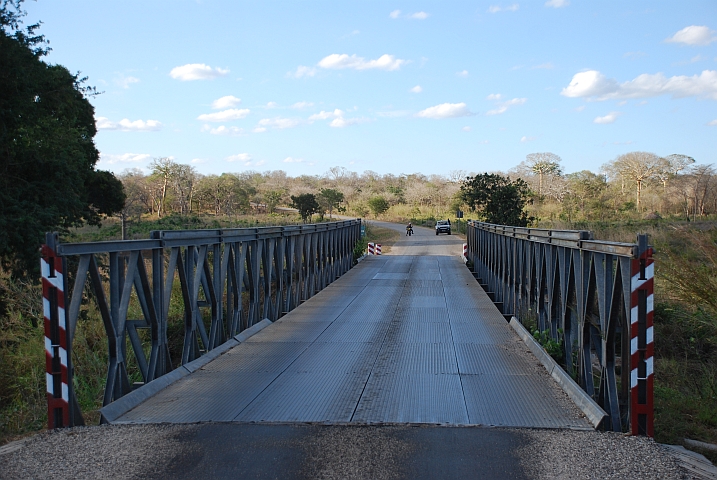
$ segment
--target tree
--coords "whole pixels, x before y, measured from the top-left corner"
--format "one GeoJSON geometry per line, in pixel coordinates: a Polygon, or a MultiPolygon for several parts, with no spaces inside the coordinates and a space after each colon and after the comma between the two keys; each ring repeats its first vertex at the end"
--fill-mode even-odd
{"type": "Polygon", "coordinates": [[[46,231],[63,230],[86,223],[98,224],[103,216],[121,208],[122,186],[110,172],[97,172],[94,168],[99,156],[93,140],[96,133],[94,110],[87,97],[96,94],[93,88],[84,86],[85,79],[71,73],[62,65],[49,65],[41,59],[48,52],[43,37],[35,34],[38,24],[23,30],[19,27],[24,13],[20,9],[21,1],[3,1],[0,7],[0,126],[0,262],[6,267],[11,267],[16,274],[38,272],[38,248],[46,231]]]}
{"type": "Polygon", "coordinates": [[[314,194],[307,193],[296,196],[292,195],[291,198],[292,202],[291,207],[298,209],[304,223],[308,223],[313,215],[321,210],[314,194]]]}
{"type": "Polygon", "coordinates": [[[658,177],[658,173],[664,170],[665,166],[663,160],[653,153],[637,151],[624,154],[618,157],[613,161],[606,165],[605,169],[612,175],[635,182],[636,192],[636,208],[639,213],[641,207],[641,193],[645,183],[658,177]]]}
{"type": "Polygon", "coordinates": [[[373,213],[375,218],[380,215],[384,213],[388,210],[390,206],[388,201],[384,197],[380,196],[375,196],[370,198],[368,202],[368,206],[373,213]]]}
{"type": "Polygon", "coordinates": [[[270,190],[264,194],[264,198],[267,206],[267,212],[269,213],[273,212],[276,207],[282,200],[285,192],[281,190],[270,190]]]}
{"type": "Polygon", "coordinates": [[[157,209],[158,218],[161,218],[163,214],[166,214],[166,207],[165,203],[168,187],[172,178],[175,174],[177,165],[171,158],[166,157],[154,158],[149,166],[154,176],[161,180],[161,197],[159,200],[158,211],[157,209]]]}
{"type": "Polygon", "coordinates": [[[544,152],[540,153],[531,153],[526,156],[526,162],[529,169],[535,174],[539,175],[539,184],[538,195],[543,195],[543,179],[545,175],[550,175],[559,176],[562,172],[560,165],[561,159],[558,155],[548,152],[544,152]]]}
{"type": "Polygon", "coordinates": [[[320,191],[319,200],[320,205],[326,209],[329,213],[331,219],[332,217],[332,212],[334,208],[338,207],[340,203],[344,201],[344,194],[338,190],[332,189],[323,189],[323,187],[320,191]]]}
{"type": "Polygon", "coordinates": [[[531,220],[524,208],[530,199],[530,190],[526,182],[519,178],[515,180],[496,174],[485,173],[468,178],[462,183],[460,191],[461,199],[473,211],[479,213],[483,220],[489,223],[526,227],[531,220]]]}

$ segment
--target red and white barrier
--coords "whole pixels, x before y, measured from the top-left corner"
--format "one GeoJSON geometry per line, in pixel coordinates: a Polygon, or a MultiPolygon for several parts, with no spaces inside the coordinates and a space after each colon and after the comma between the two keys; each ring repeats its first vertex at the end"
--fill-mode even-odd
{"type": "Polygon", "coordinates": [[[64,275],[63,260],[48,245],[43,245],[41,262],[46,360],[46,376],[47,388],[46,393],[48,404],[48,429],[70,426],[68,356],[65,305],[66,280],[64,275]]]}
{"type": "Polygon", "coordinates": [[[463,243],[463,257],[464,261],[467,260],[468,254],[468,245],[467,243],[463,243]]]}
{"type": "Polygon", "coordinates": [[[370,242],[368,244],[368,255],[381,255],[381,246],[382,245],[370,242]]]}
{"type": "Polygon", "coordinates": [[[631,272],[631,307],[630,320],[631,356],[630,360],[631,376],[631,434],[636,435],[654,436],[653,390],[654,386],[654,336],[653,321],[654,299],[653,295],[654,287],[654,266],[651,248],[647,248],[638,258],[632,261],[631,272]]]}

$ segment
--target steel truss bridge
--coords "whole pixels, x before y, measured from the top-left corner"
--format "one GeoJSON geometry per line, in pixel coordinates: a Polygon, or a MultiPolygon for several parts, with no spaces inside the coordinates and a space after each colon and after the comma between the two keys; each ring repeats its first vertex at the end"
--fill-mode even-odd
{"type": "Polygon", "coordinates": [[[437,237],[421,230],[394,245],[395,255],[370,256],[354,267],[354,250],[360,237],[361,220],[298,226],[188,231],[156,231],[146,240],[62,244],[56,234],[48,234],[42,253],[49,428],[80,425],[84,421],[74,392],[72,344],[86,309],[96,308],[106,331],[108,365],[102,411],[103,422],[120,423],[223,421],[355,423],[416,423],[606,429],[652,435],[652,251],[643,235],[635,245],[594,240],[589,232],[528,229],[469,222],[465,257],[456,237],[437,237]],[[559,346],[558,367],[531,339],[525,328],[536,330],[559,346]],[[565,390],[582,410],[601,413],[584,416],[563,394],[565,390]]]}

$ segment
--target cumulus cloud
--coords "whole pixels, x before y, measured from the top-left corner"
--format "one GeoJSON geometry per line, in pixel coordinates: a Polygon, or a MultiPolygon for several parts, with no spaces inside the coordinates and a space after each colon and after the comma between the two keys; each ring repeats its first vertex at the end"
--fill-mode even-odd
{"type": "Polygon", "coordinates": [[[311,77],[315,76],[317,70],[313,67],[303,66],[301,65],[297,67],[296,72],[289,72],[287,75],[294,78],[311,77]]]}
{"type": "Polygon", "coordinates": [[[519,8],[519,4],[515,3],[508,6],[503,7],[499,5],[493,5],[488,8],[488,13],[497,13],[503,11],[517,11],[519,8]]]}
{"type": "Polygon", "coordinates": [[[318,120],[334,119],[340,117],[344,115],[343,111],[339,109],[335,109],[334,111],[322,111],[316,114],[311,115],[308,119],[311,122],[318,120]]]}
{"type": "Polygon", "coordinates": [[[207,132],[213,135],[243,136],[245,134],[245,130],[243,128],[232,126],[228,127],[223,125],[216,127],[212,127],[209,125],[204,125],[201,130],[203,132],[207,132]]]}
{"type": "Polygon", "coordinates": [[[717,33],[706,26],[697,26],[693,25],[684,28],[665,40],[665,42],[672,43],[679,43],[694,46],[705,46],[717,40],[717,33]]]}
{"type": "Polygon", "coordinates": [[[100,153],[100,162],[104,164],[134,163],[139,163],[147,161],[151,159],[151,155],[147,154],[137,154],[133,153],[117,154],[108,154],[100,153]]]}
{"type": "Polygon", "coordinates": [[[421,20],[427,19],[429,16],[429,14],[423,11],[419,11],[409,15],[408,17],[412,19],[416,19],[421,20]]]}
{"type": "Polygon", "coordinates": [[[197,119],[201,121],[208,122],[222,122],[236,120],[244,118],[250,113],[250,109],[229,109],[209,114],[203,114],[198,116],[197,119]]]}
{"type": "Polygon", "coordinates": [[[131,121],[128,119],[123,119],[118,122],[113,122],[105,117],[96,117],[96,126],[98,130],[109,130],[132,131],[157,131],[161,129],[162,123],[155,120],[139,120],[131,121]]]}
{"type": "Polygon", "coordinates": [[[302,102],[297,102],[293,104],[291,108],[296,109],[301,109],[310,107],[314,106],[314,103],[312,102],[300,101],[302,102]]]}
{"type": "Polygon", "coordinates": [[[458,76],[463,77],[468,77],[469,73],[467,70],[462,70],[464,71],[456,72],[457,77],[458,76]]]}
{"type": "Polygon", "coordinates": [[[397,70],[408,62],[407,60],[398,59],[391,55],[385,54],[374,60],[366,60],[355,55],[341,54],[331,54],[322,59],[318,64],[319,67],[326,69],[344,69],[348,68],[357,70],[376,69],[391,71],[397,70]]]}
{"type": "Polygon", "coordinates": [[[296,127],[300,124],[300,120],[296,119],[277,117],[273,118],[268,118],[262,119],[258,122],[258,126],[266,128],[270,127],[276,129],[284,129],[296,127]]]}
{"type": "Polygon", "coordinates": [[[537,139],[537,137],[531,136],[523,136],[520,140],[521,143],[524,143],[533,141],[537,139]]]}
{"type": "Polygon", "coordinates": [[[415,93],[421,93],[423,90],[421,86],[419,85],[417,85],[410,89],[410,92],[415,93]]]}
{"type": "Polygon", "coordinates": [[[399,18],[401,11],[399,10],[393,10],[389,15],[390,18],[395,19],[399,18]]]}
{"type": "Polygon", "coordinates": [[[311,122],[318,120],[326,120],[331,119],[330,126],[336,128],[341,128],[365,122],[367,119],[359,118],[351,118],[349,119],[345,118],[345,112],[339,109],[335,109],[334,111],[322,111],[309,117],[308,121],[311,122]]]}
{"type": "Polygon", "coordinates": [[[609,124],[614,123],[617,118],[617,117],[621,115],[621,113],[616,111],[613,111],[604,116],[600,116],[595,118],[593,122],[597,124],[609,124]]]}
{"type": "Polygon", "coordinates": [[[251,160],[251,155],[247,153],[241,153],[239,154],[233,155],[226,157],[225,161],[232,162],[246,162],[251,160]]]}
{"type": "Polygon", "coordinates": [[[186,64],[186,65],[175,67],[170,72],[171,77],[182,81],[203,80],[213,79],[217,77],[224,76],[229,73],[229,69],[213,68],[204,64],[186,64]]]}
{"type": "Polygon", "coordinates": [[[302,158],[298,158],[288,157],[283,160],[284,163],[300,163],[304,162],[304,159],[302,158]]]}
{"type": "Polygon", "coordinates": [[[676,98],[694,96],[717,100],[717,70],[705,70],[699,75],[666,77],[662,73],[652,74],[643,74],[630,81],[620,83],[614,79],[608,78],[597,70],[589,70],[574,75],[569,85],[561,90],[561,95],[574,98],[593,98],[600,101],[615,99],[645,98],[663,95],[671,95],[676,98]]]}
{"type": "Polygon", "coordinates": [[[469,132],[473,129],[469,126],[464,126],[461,130],[464,132],[469,132]]]}
{"type": "Polygon", "coordinates": [[[120,76],[119,78],[115,79],[115,83],[119,86],[125,89],[128,89],[130,85],[135,83],[139,83],[141,81],[137,78],[132,76],[120,76]]]}
{"type": "Polygon", "coordinates": [[[237,106],[241,103],[241,99],[237,98],[232,95],[227,95],[229,96],[224,96],[212,102],[211,108],[216,110],[233,108],[237,106]]]}
{"type": "Polygon", "coordinates": [[[267,131],[267,128],[263,127],[256,127],[251,131],[254,133],[263,133],[267,131]]]}
{"type": "Polygon", "coordinates": [[[563,7],[570,5],[570,1],[568,0],[547,0],[545,4],[546,7],[560,8],[563,7]]]}
{"type": "Polygon", "coordinates": [[[415,116],[423,118],[441,119],[468,116],[472,114],[468,109],[466,103],[444,103],[423,110],[417,113],[415,116]]]}
{"type": "Polygon", "coordinates": [[[492,100],[496,101],[496,108],[486,112],[486,115],[496,115],[501,114],[506,112],[510,107],[524,104],[528,100],[525,98],[515,98],[505,101],[501,102],[502,96],[501,94],[492,94],[487,97],[488,100],[492,100]]]}
{"type": "Polygon", "coordinates": [[[706,125],[713,126],[717,126],[717,119],[711,121],[706,125]]]}

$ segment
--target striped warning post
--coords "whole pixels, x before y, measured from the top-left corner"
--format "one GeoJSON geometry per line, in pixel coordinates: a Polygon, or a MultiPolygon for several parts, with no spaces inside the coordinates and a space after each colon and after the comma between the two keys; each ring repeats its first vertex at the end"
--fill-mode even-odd
{"type": "Polygon", "coordinates": [[[381,255],[381,244],[375,244],[375,255],[381,255]]]}
{"type": "Polygon", "coordinates": [[[64,274],[63,261],[49,246],[43,245],[41,251],[41,263],[46,361],[46,376],[47,388],[46,393],[48,404],[48,429],[70,426],[69,385],[68,355],[65,306],[66,294],[66,279],[64,274]]]}
{"type": "Polygon", "coordinates": [[[468,245],[467,243],[463,243],[463,259],[467,259],[468,255],[468,245]]]}
{"type": "Polygon", "coordinates": [[[374,255],[375,253],[375,244],[371,242],[369,242],[368,245],[368,255],[374,255]]]}
{"type": "Polygon", "coordinates": [[[630,361],[631,373],[631,434],[636,435],[646,435],[652,437],[654,433],[653,390],[654,382],[654,364],[653,360],[654,346],[653,314],[654,266],[652,255],[653,250],[645,245],[637,259],[632,260],[631,273],[632,277],[631,282],[631,357],[630,361]]]}

